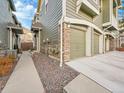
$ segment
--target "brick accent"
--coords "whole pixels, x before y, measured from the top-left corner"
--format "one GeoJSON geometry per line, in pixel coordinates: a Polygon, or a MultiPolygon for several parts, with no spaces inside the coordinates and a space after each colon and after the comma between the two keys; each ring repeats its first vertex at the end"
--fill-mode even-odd
{"type": "Polygon", "coordinates": [[[64,54],[63,52],[64,62],[66,62],[70,61],[70,31],[71,31],[67,24],[65,23],[63,23],[63,50],[64,54]]]}

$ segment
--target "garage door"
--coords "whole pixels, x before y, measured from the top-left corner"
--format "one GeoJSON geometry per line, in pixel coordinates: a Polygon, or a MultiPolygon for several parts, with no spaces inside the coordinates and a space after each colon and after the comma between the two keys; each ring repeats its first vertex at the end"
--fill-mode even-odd
{"type": "Polygon", "coordinates": [[[94,55],[99,54],[99,34],[95,33],[94,34],[94,55]]]}
{"type": "Polygon", "coordinates": [[[70,58],[73,59],[74,59],[85,56],[85,38],[86,34],[85,36],[85,31],[78,29],[71,28],[70,41],[71,41],[70,44],[70,58]]]}
{"type": "Polygon", "coordinates": [[[109,50],[112,51],[115,49],[115,40],[112,38],[108,39],[110,40],[109,45],[110,45],[109,48],[110,46],[109,50]]]}

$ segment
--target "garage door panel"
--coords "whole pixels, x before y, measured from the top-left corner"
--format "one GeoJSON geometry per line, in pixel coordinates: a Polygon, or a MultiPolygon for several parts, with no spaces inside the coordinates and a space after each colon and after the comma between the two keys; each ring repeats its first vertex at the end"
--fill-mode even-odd
{"type": "Polygon", "coordinates": [[[70,45],[71,49],[70,47],[70,55],[71,59],[73,59],[85,56],[85,31],[81,30],[78,30],[73,28],[72,30],[71,28],[70,40],[71,40],[70,45]]]}
{"type": "Polygon", "coordinates": [[[97,54],[99,54],[99,34],[94,33],[94,55],[97,54]]]}

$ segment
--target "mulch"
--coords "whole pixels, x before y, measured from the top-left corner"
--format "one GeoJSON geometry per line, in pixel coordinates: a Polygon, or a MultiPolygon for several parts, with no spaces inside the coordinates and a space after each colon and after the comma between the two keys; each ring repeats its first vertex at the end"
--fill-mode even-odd
{"type": "Polygon", "coordinates": [[[1,93],[7,82],[12,73],[19,59],[18,57],[18,60],[16,60],[13,64],[11,71],[6,75],[4,76],[0,76],[0,93],[1,93]]]}
{"type": "Polygon", "coordinates": [[[47,93],[63,93],[63,87],[65,86],[77,76],[79,75],[79,72],[76,71],[65,64],[64,63],[63,67],[59,67],[59,62],[56,62],[50,58],[49,59],[46,55],[39,53],[41,54],[35,53],[32,56],[32,57],[34,61],[35,66],[39,74],[41,81],[43,84],[44,88],[46,92],[47,93]]]}

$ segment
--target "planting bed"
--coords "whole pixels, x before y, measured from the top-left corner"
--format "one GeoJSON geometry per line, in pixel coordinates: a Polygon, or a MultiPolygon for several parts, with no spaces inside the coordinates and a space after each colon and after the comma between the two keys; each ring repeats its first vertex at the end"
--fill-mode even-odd
{"type": "Polygon", "coordinates": [[[34,53],[32,57],[34,61],[34,63],[39,74],[41,80],[45,89],[46,93],[63,93],[63,87],[69,83],[71,81],[78,75],[79,75],[79,73],[73,69],[68,66],[64,64],[63,67],[59,67],[59,62],[54,62],[54,61],[43,54],[34,53]]]}
{"type": "Polygon", "coordinates": [[[124,51],[124,48],[117,48],[118,51],[124,51]]]}
{"type": "Polygon", "coordinates": [[[0,93],[1,93],[2,90],[7,82],[7,81],[9,78],[17,62],[16,58],[14,56],[10,55],[9,56],[1,57],[0,58],[0,93]]]}

